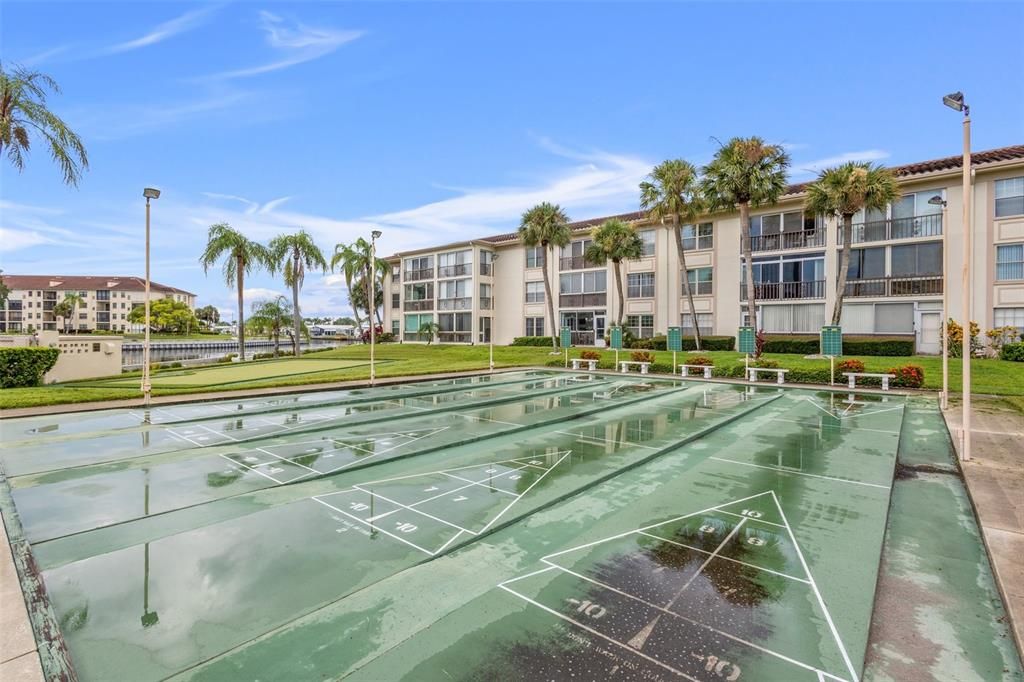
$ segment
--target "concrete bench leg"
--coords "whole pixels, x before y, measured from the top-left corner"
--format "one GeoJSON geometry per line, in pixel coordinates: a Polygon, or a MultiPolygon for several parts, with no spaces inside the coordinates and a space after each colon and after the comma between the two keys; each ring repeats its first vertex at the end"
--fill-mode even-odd
{"type": "Polygon", "coordinates": [[[783,385],[784,383],[784,374],[780,372],[778,373],[777,374],[777,384],[779,385],[783,385]]]}
{"type": "Polygon", "coordinates": [[[855,388],[855,377],[851,376],[849,377],[848,378],[848,388],[853,389],[855,388]]]}
{"type": "Polygon", "coordinates": [[[648,366],[644,365],[640,365],[640,373],[645,375],[648,374],[648,366]]]}
{"type": "Polygon", "coordinates": [[[756,382],[757,375],[756,370],[752,369],[748,369],[748,381],[752,382],[756,382]]]}
{"type": "Polygon", "coordinates": [[[710,367],[706,367],[705,369],[704,367],[704,379],[708,379],[712,378],[711,369],[710,367]]]}
{"type": "Polygon", "coordinates": [[[889,390],[889,377],[887,376],[883,376],[882,379],[882,390],[885,391],[889,390]]]}
{"type": "Polygon", "coordinates": [[[620,364],[620,373],[627,373],[628,371],[628,366],[624,364],[620,364]]]}

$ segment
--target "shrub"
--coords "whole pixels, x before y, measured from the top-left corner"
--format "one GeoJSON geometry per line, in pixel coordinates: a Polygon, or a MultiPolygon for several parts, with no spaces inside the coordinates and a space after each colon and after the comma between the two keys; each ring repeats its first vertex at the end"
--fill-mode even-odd
{"type": "Polygon", "coordinates": [[[915,365],[908,364],[901,367],[889,368],[888,373],[896,375],[894,379],[890,381],[891,385],[900,387],[913,388],[919,388],[923,385],[924,379],[924,372],[922,367],[915,365]]]}
{"type": "Polygon", "coordinates": [[[176,361],[169,364],[169,367],[174,369],[183,367],[183,363],[176,361]]]}
{"type": "Polygon", "coordinates": [[[714,363],[712,359],[705,356],[695,356],[687,358],[686,364],[700,366],[712,366],[714,363]]]}
{"type": "Polygon", "coordinates": [[[531,336],[529,337],[515,337],[511,345],[516,346],[552,346],[552,337],[548,336],[531,336]]]}
{"type": "MultiPolygon", "coordinates": [[[[912,336],[897,337],[848,336],[843,337],[843,354],[865,356],[909,356],[914,354],[914,341],[912,336]]],[[[763,350],[764,353],[777,353],[807,355],[820,353],[820,341],[818,335],[771,335],[766,337],[763,350]]]]}
{"type": "Polygon", "coordinates": [[[396,339],[394,332],[383,332],[376,335],[375,342],[378,343],[393,343],[396,339]]]}
{"type": "Polygon", "coordinates": [[[598,351],[592,350],[583,350],[580,354],[580,358],[584,360],[601,360],[601,355],[598,351]]]}
{"type": "MultiPolygon", "coordinates": [[[[948,345],[948,352],[951,357],[962,357],[963,335],[963,328],[956,321],[950,318],[947,323],[948,345]]],[[[978,337],[980,330],[979,324],[973,321],[970,324],[970,347],[972,352],[980,348],[978,337]]]]}
{"type": "Polygon", "coordinates": [[[1024,342],[1018,342],[1016,343],[1007,343],[1002,346],[1000,353],[1000,359],[1015,362],[1024,362],[1024,342]]]}
{"type": "Polygon", "coordinates": [[[636,338],[634,337],[626,347],[630,349],[653,350],[655,347],[654,340],[649,338],[636,338]]]}
{"type": "Polygon", "coordinates": [[[652,346],[653,350],[667,351],[667,336],[663,334],[657,334],[651,338],[652,346]]]}
{"type": "Polygon", "coordinates": [[[751,365],[758,368],[769,368],[774,369],[779,368],[779,363],[774,360],[762,358],[759,358],[751,365]]]}
{"type": "Polygon", "coordinates": [[[654,363],[655,357],[654,353],[642,350],[631,352],[630,357],[633,362],[643,362],[654,363]]]}
{"type": "Polygon", "coordinates": [[[766,340],[766,336],[763,330],[757,330],[755,337],[755,349],[754,358],[760,358],[765,351],[766,340]]]}
{"type": "Polygon", "coordinates": [[[863,373],[865,370],[865,366],[862,361],[855,359],[848,359],[840,362],[836,365],[836,370],[839,375],[845,372],[854,373],[863,373]]]}
{"type": "Polygon", "coordinates": [[[40,347],[11,347],[0,349],[0,388],[26,387],[39,385],[42,381],[44,376],[55,364],[60,353],[59,349],[40,347]]]}
{"type": "MultiPolygon", "coordinates": [[[[702,336],[702,351],[729,351],[733,350],[735,343],[735,337],[731,336],[702,336]]],[[[651,339],[653,346],[653,350],[667,351],[667,337],[664,335],[657,335],[651,339]]],[[[681,345],[683,351],[690,351],[697,350],[694,338],[683,336],[681,345]]]]}
{"type": "Polygon", "coordinates": [[[1012,326],[1004,326],[986,331],[986,336],[988,337],[990,349],[993,355],[999,355],[1003,346],[1006,344],[1015,342],[1018,337],[1018,332],[1016,328],[1012,326]]]}

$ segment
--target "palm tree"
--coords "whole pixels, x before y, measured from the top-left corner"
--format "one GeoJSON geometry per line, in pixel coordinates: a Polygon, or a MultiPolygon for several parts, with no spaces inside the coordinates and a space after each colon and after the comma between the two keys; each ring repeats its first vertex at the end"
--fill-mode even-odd
{"type": "Polygon", "coordinates": [[[373,248],[370,242],[360,237],[351,245],[337,244],[331,264],[332,268],[340,263],[345,277],[353,312],[359,323],[358,304],[361,300],[365,305],[368,323],[373,325],[375,316],[377,327],[382,324],[379,307],[370,302],[370,286],[373,281],[380,293],[383,289],[383,279],[389,265],[384,259],[378,258],[371,264],[373,257],[373,248]],[[357,297],[353,295],[353,288],[365,287],[365,293],[357,297]]]}
{"type": "Polygon", "coordinates": [[[331,271],[340,264],[345,283],[356,326],[361,329],[362,325],[361,319],[353,297],[353,282],[359,273],[358,254],[352,245],[337,243],[330,264],[331,271]]]}
{"type": "Polygon", "coordinates": [[[83,171],[88,169],[88,157],[82,140],[65,122],[46,107],[47,90],[60,93],[60,87],[50,76],[17,66],[9,73],[0,66],[0,155],[6,149],[7,156],[12,165],[20,171],[24,169],[24,156],[29,153],[33,133],[44,140],[55,162],[60,166],[65,184],[77,187],[83,171]]]}
{"type": "Polygon", "coordinates": [[[848,162],[839,166],[823,170],[815,182],[808,186],[806,192],[805,211],[815,214],[840,216],[842,220],[842,244],[835,302],[831,320],[832,325],[840,325],[853,240],[852,229],[854,215],[861,209],[884,211],[888,205],[901,195],[894,173],[888,169],[865,162],[848,162]]]}
{"type": "Polygon", "coordinates": [[[428,346],[440,331],[440,325],[435,321],[428,321],[421,324],[418,330],[418,335],[427,335],[427,344],[428,346]]]}
{"type": "Polygon", "coordinates": [[[614,268],[614,274],[619,303],[618,307],[617,324],[621,327],[625,303],[621,277],[621,261],[626,260],[635,260],[641,258],[643,246],[642,241],[634,229],[621,220],[608,219],[592,232],[592,242],[585,254],[585,260],[594,263],[612,261],[614,268]]]}
{"type": "Polygon", "coordinates": [[[698,178],[696,168],[690,163],[681,159],[665,160],[653,169],[648,179],[640,183],[642,209],[647,211],[650,219],[664,222],[667,218],[671,220],[670,226],[674,233],[682,273],[683,292],[687,299],[694,330],[695,350],[701,350],[702,344],[688,271],[681,229],[683,221],[692,222],[701,209],[698,178]]]}
{"type": "Polygon", "coordinates": [[[734,138],[720,148],[711,162],[703,168],[702,193],[705,201],[711,210],[727,210],[738,207],[741,230],[741,246],[744,260],[749,324],[757,325],[749,213],[751,207],[775,204],[786,189],[786,173],[790,161],[787,153],[782,146],[769,144],[757,136],[746,138],[734,138]]]}
{"type": "Polygon", "coordinates": [[[63,318],[63,330],[65,333],[69,332],[70,321],[73,316],[76,309],[85,301],[78,293],[72,292],[68,292],[62,301],[54,306],[53,311],[54,315],[63,318]]]}
{"type": "MultiPolygon", "coordinates": [[[[272,337],[274,344],[274,356],[277,357],[279,353],[279,343],[281,330],[288,322],[292,312],[285,296],[279,295],[275,299],[254,302],[252,308],[252,314],[248,320],[248,324],[254,332],[266,332],[272,337]]],[[[295,345],[298,346],[298,333],[294,335],[295,345]]]]}
{"type": "Polygon", "coordinates": [[[300,351],[298,340],[301,327],[301,321],[298,295],[303,283],[306,269],[316,267],[325,272],[328,266],[323,254],[310,235],[304,229],[292,234],[283,234],[276,237],[269,243],[268,247],[276,269],[282,269],[285,284],[292,288],[292,305],[294,340],[294,355],[299,357],[300,351]]]}
{"type": "Polygon", "coordinates": [[[557,349],[557,336],[555,323],[554,304],[551,288],[549,272],[550,265],[553,261],[554,248],[567,246],[571,238],[567,215],[559,205],[543,202],[524,212],[522,216],[518,234],[525,246],[530,247],[540,246],[544,249],[545,265],[542,271],[549,316],[552,344],[553,348],[557,349]]]}
{"type": "Polygon", "coordinates": [[[208,242],[199,262],[206,273],[224,255],[222,272],[227,286],[235,286],[237,290],[238,315],[239,359],[245,361],[244,292],[244,276],[263,267],[273,273],[274,262],[270,251],[263,245],[249,239],[226,223],[217,223],[208,229],[208,242]]]}

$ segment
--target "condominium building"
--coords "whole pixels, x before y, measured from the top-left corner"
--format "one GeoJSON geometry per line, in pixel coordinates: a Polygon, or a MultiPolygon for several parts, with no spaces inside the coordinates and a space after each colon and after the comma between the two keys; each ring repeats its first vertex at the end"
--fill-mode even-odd
{"type": "MultiPolygon", "coordinates": [[[[85,331],[139,331],[143,325],[133,325],[127,320],[131,308],[145,304],[145,279],[137,277],[18,275],[3,274],[3,283],[11,290],[6,305],[0,308],[0,332],[25,332],[38,330],[85,331]],[[65,328],[66,319],[55,316],[53,308],[69,294],[75,294],[82,299],[65,328]]],[[[183,302],[194,310],[197,294],[151,281],[151,299],[168,298],[183,302]]]]}
{"type": "MultiPolygon", "coordinates": [[[[420,331],[424,322],[437,322],[440,342],[467,343],[510,343],[514,337],[552,335],[542,275],[546,267],[552,284],[557,327],[569,326],[575,345],[602,345],[608,328],[619,319],[639,338],[665,333],[669,326],[680,326],[691,335],[695,324],[705,335],[735,335],[737,327],[747,323],[738,211],[711,213],[681,227],[687,270],[681,266],[672,226],[649,220],[643,212],[612,216],[634,225],[643,242],[643,257],[622,264],[624,307],[620,312],[611,263],[589,263],[584,255],[593,230],[605,217],[571,223],[572,241],[548,260],[542,249],[525,247],[515,232],[395,254],[385,281],[385,325],[405,342],[428,340],[420,331]],[[682,277],[688,277],[697,311],[694,319],[683,294],[682,277]]],[[[964,245],[961,156],[894,167],[903,195],[885,210],[856,215],[842,321],[844,333],[871,335],[914,335],[919,353],[939,352],[943,290],[949,293],[949,316],[960,318],[964,245]]],[[[775,206],[753,208],[750,219],[758,326],[770,333],[817,333],[828,320],[835,301],[838,264],[843,245],[838,219],[804,212],[806,183],[791,185],[775,206]]],[[[985,328],[1009,325],[1024,331],[1024,144],[974,153],[972,196],[972,318],[985,328]]]]}

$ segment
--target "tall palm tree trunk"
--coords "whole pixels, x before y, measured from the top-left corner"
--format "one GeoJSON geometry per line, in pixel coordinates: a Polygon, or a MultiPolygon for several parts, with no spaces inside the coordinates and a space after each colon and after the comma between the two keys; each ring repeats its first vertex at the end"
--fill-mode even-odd
{"type": "Polygon", "coordinates": [[[843,222],[842,232],[843,240],[843,248],[840,256],[840,260],[835,301],[831,322],[832,325],[839,325],[841,321],[842,311],[849,268],[852,246],[852,234],[853,214],[844,214],[842,218],[843,222]]]}
{"type": "Polygon", "coordinates": [[[625,301],[622,284],[621,275],[621,263],[616,260],[613,262],[618,298],[617,325],[621,328],[624,311],[625,301]]]}
{"type": "Polygon", "coordinates": [[[747,311],[749,319],[749,325],[758,328],[756,300],[755,296],[756,292],[754,281],[752,255],[752,248],[749,215],[749,202],[742,202],[738,204],[741,226],[741,245],[745,266],[745,276],[747,295],[747,311]]]}
{"type": "Polygon", "coordinates": [[[293,350],[295,358],[300,355],[299,340],[299,336],[301,325],[301,319],[299,307],[299,276],[298,278],[300,263],[299,251],[295,250],[293,254],[292,285],[293,309],[293,350]]]}
{"type": "Polygon", "coordinates": [[[352,294],[352,279],[349,273],[345,273],[346,288],[349,293],[349,300],[357,328],[361,331],[362,323],[356,306],[352,294]]]}
{"type": "Polygon", "coordinates": [[[244,317],[244,264],[243,260],[240,256],[236,257],[237,277],[238,328],[239,348],[239,357],[241,362],[245,362],[245,340],[244,317]]]}
{"type": "Polygon", "coordinates": [[[275,327],[273,336],[274,340],[274,357],[276,358],[279,353],[279,346],[280,332],[279,327],[275,327]]]}
{"type": "Polygon", "coordinates": [[[692,290],[690,286],[684,246],[681,233],[681,227],[679,224],[679,216],[676,215],[673,223],[678,254],[682,271],[683,292],[687,300],[692,322],[694,326],[694,333],[695,347],[698,351],[702,350],[702,339],[697,321],[695,306],[692,290]]]}
{"type": "Polygon", "coordinates": [[[545,294],[548,306],[549,321],[551,325],[550,332],[553,350],[558,350],[558,345],[555,321],[554,302],[551,289],[549,270],[552,264],[553,259],[551,255],[553,251],[546,242],[544,243],[545,265],[542,271],[545,290],[545,294]]]}

